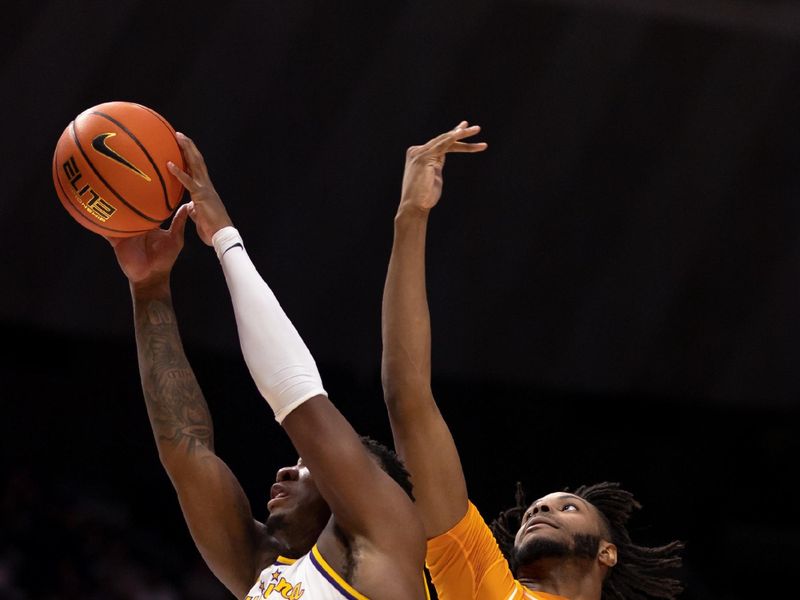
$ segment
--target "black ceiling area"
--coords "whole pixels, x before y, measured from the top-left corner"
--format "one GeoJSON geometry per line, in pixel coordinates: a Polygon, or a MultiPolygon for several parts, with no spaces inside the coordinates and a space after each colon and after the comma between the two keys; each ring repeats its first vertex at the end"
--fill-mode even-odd
{"type": "MultiPolygon", "coordinates": [[[[741,600],[783,590],[800,547],[800,525],[790,491],[800,457],[800,5],[795,1],[693,0],[491,0],[366,2],[274,1],[189,2],[26,2],[11,0],[0,25],[0,71],[3,123],[0,331],[4,339],[0,494],[0,598],[37,598],[37,568],[54,568],[52,598],[87,598],[89,589],[106,597],[139,599],[131,589],[159,589],[170,598],[228,598],[199,558],[155,449],[140,388],[129,289],[107,240],[77,224],[58,201],[51,174],[53,151],[61,132],[81,110],[118,99],[150,106],[195,141],[251,257],[313,353],[331,399],[359,432],[392,443],[380,383],[382,292],[407,149],[465,121],[481,126],[482,153],[447,157],[442,198],[429,219],[427,277],[433,336],[433,391],[458,443],[472,501],[489,517],[512,505],[518,480],[530,496],[602,480],[621,481],[644,505],[635,517],[634,534],[651,544],[685,540],[685,600],[741,600]],[[106,591],[108,572],[119,574],[116,595],[106,591]]],[[[241,355],[230,298],[216,256],[189,224],[171,284],[183,341],[215,420],[217,450],[240,479],[259,518],[276,470],[297,457],[254,386],[241,355]]]]}

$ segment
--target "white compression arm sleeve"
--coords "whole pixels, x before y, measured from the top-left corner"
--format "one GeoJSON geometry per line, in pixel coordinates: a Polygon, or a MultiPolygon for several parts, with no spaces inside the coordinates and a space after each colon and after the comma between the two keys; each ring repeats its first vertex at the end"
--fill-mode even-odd
{"type": "Polygon", "coordinates": [[[260,392],[270,405],[279,424],[293,410],[307,400],[317,395],[326,395],[315,361],[299,334],[284,312],[272,291],[259,274],[245,250],[239,232],[234,227],[224,227],[213,236],[212,241],[223,269],[233,305],[240,343],[244,358],[253,379],[260,392]]]}

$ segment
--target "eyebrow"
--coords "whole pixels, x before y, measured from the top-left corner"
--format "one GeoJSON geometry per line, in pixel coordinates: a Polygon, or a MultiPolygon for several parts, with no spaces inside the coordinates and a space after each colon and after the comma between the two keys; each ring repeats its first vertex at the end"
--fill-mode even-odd
{"type": "MultiPolygon", "coordinates": [[[[566,493],[555,497],[558,500],[576,500],[585,505],[583,506],[588,506],[589,504],[588,502],[579,496],[573,494],[566,493]]],[[[532,503],[531,506],[542,500],[540,499],[532,503]]]]}

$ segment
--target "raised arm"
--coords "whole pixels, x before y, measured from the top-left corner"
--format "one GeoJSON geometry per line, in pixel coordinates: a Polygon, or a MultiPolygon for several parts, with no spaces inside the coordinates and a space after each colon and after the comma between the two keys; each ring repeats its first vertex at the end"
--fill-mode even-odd
{"type": "Polygon", "coordinates": [[[170,271],[183,245],[183,233],[188,211],[184,204],[176,214],[169,231],[157,230],[134,238],[110,239],[120,265],[129,280],[133,303],[136,340],[141,382],[148,414],[161,461],[174,486],[187,524],[198,549],[213,573],[237,597],[244,597],[262,566],[261,541],[266,538],[262,525],[254,520],[248,500],[235,477],[214,452],[213,425],[204,397],[184,352],[173,307],[170,286],[170,271]]]}
{"type": "Polygon", "coordinates": [[[478,133],[480,128],[462,121],[456,128],[440,135],[421,146],[412,146],[407,151],[400,203],[394,221],[394,238],[384,290],[382,313],[383,354],[382,359],[382,381],[396,449],[411,474],[417,505],[422,517],[427,538],[431,538],[448,530],[464,516],[467,510],[467,491],[460,459],[452,436],[438,409],[431,390],[431,331],[425,279],[425,241],[429,214],[440,198],[442,189],[442,173],[446,154],[457,152],[479,152],[487,147],[485,143],[468,143],[461,141],[478,133]]]}
{"type": "MultiPolygon", "coordinates": [[[[191,175],[173,167],[172,171],[193,196],[189,212],[204,242],[213,246],[221,263],[231,296],[243,355],[254,381],[312,474],[317,487],[331,509],[338,535],[344,535],[351,547],[359,543],[359,560],[366,559],[372,566],[368,571],[382,574],[373,583],[365,582],[359,590],[369,595],[371,584],[385,598],[414,598],[422,593],[422,570],[425,548],[421,522],[408,496],[378,465],[368,453],[357,434],[328,398],[312,355],[288,318],[271,290],[258,273],[209,178],[203,157],[190,139],[178,136],[191,175]],[[392,570],[396,576],[387,579],[384,574],[392,570]]],[[[320,544],[322,552],[335,546],[334,536],[323,534],[320,544]]]]}

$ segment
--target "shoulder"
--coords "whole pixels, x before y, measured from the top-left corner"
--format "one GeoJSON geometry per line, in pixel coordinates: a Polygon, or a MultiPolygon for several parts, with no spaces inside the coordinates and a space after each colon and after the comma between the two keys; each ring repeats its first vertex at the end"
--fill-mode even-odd
{"type": "Polygon", "coordinates": [[[425,556],[425,548],[424,537],[420,538],[414,546],[403,542],[394,544],[378,543],[364,536],[352,536],[338,528],[333,522],[320,536],[311,554],[312,560],[319,571],[325,571],[327,577],[359,591],[369,597],[375,596],[412,598],[416,596],[415,590],[424,582],[423,572],[425,556]],[[391,585],[387,585],[386,576],[388,572],[393,573],[391,585]]]}
{"type": "Polygon", "coordinates": [[[435,546],[439,544],[447,543],[447,540],[466,536],[473,532],[486,530],[491,536],[491,533],[485,520],[476,506],[468,500],[466,512],[460,520],[448,530],[440,534],[433,537],[428,540],[428,547],[435,546]]]}

